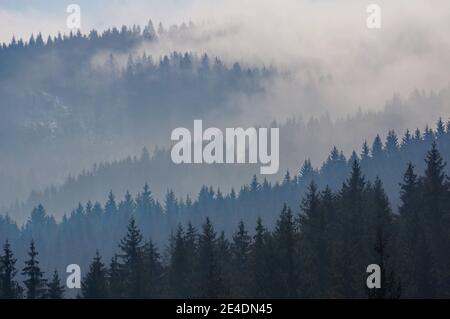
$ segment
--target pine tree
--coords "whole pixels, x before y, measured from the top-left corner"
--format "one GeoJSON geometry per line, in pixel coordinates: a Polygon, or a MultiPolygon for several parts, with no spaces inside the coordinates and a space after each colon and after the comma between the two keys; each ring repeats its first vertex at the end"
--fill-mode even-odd
{"type": "Polygon", "coordinates": [[[409,130],[406,130],[406,131],[402,139],[401,146],[402,150],[403,149],[409,146],[411,142],[412,138],[409,130]]]}
{"type": "Polygon", "coordinates": [[[422,207],[426,229],[426,242],[428,243],[431,260],[431,267],[433,278],[430,287],[436,288],[429,291],[429,296],[433,297],[450,293],[450,274],[448,270],[450,265],[450,258],[447,253],[450,249],[450,244],[448,236],[448,229],[449,223],[445,217],[449,207],[449,188],[444,171],[446,165],[443,160],[437,148],[436,142],[432,142],[432,147],[426,157],[426,164],[425,175],[422,182],[422,197],[423,195],[422,207]]]}
{"type": "Polygon", "coordinates": [[[168,278],[168,293],[169,297],[179,299],[188,298],[192,296],[191,285],[189,274],[190,270],[189,260],[190,256],[188,255],[187,242],[185,239],[183,228],[180,224],[177,229],[175,237],[173,239],[173,247],[170,258],[168,278]]]}
{"type": "Polygon", "coordinates": [[[135,204],[133,199],[130,193],[127,191],[125,195],[125,196],[124,200],[120,202],[118,206],[118,210],[123,218],[127,218],[129,219],[134,212],[135,210],[135,204]]]}
{"type": "Polygon", "coordinates": [[[64,294],[65,286],[61,284],[61,281],[58,274],[57,270],[55,269],[53,276],[51,280],[47,285],[47,298],[50,299],[62,299],[64,298],[64,294]]]}
{"type": "Polygon", "coordinates": [[[46,292],[46,281],[44,278],[44,273],[40,270],[39,263],[37,259],[38,253],[36,250],[34,241],[31,241],[29,253],[29,260],[25,261],[25,266],[22,271],[22,275],[26,276],[25,277],[24,284],[26,288],[26,299],[41,299],[45,298],[46,292]]]}
{"type": "Polygon", "coordinates": [[[339,201],[339,229],[336,235],[336,250],[334,254],[334,274],[335,286],[337,289],[334,294],[347,298],[362,298],[365,294],[363,282],[365,274],[364,271],[367,266],[367,248],[365,244],[365,213],[366,209],[365,186],[365,180],[362,174],[359,163],[355,161],[352,166],[352,171],[348,180],[344,183],[340,192],[339,201]]]}
{"type": "Polygon", "coordinates": [[[145,298],[146,294],[146,290],[144,278],[145,278],[144,261],[144,247],[142,234],[136,224],[134,218],[132,218],[128,226],[128,230],[126,235],[120,242],[119,247],[123,253],[118,256],[122,259],[121,268],[122,273],[124,276],[124,287],[127,298],[145,298]]]}
{"type": "Polygon", "coordinates": [[[367,143],[367,141],[364,141],[364,143],[362,147],[361,156],[361,160],[364,161],[368,159],[370,155],[370,149],[367,143]]]}
{"type": "Polygon", "coordinates": [[[17,260],[14,256],[9,242],[7,239],[3,248],[3,254],[0,258],[0,299],[17,299],[21,297],[21,288],[15,278],[17,271],[15,267],[17,260]]]}
{"type": "Polygon", "coordinates": [[[429,220],[435,225],[440,222],[446,208],[446,197],[448,194],[448,188],[446,184],[444,169],[446,165],[437,149],[437,145],[434,141],[431,149],[428,153],[425,160],[427,167],[426,165],[425,175],[423,181],[423,187],[424,205],[427,211],[429,220]]]}
{"type": "Polygon", "coordinates": [[[387,196],[384,191],[381,181],[377,177],[372,192],[372,202],[369,221],[371,225],[370,229],[373,231],[370,234],[369,244],[373,249],[372,257],[376,264],[380,265],[381,275],[381,287],[375,289],[369,290],[369,298],[382,299],[386,299],[399,298],[401,294],[401,286],[397,279],[393,270],[393,266],[390,260],[390,252],[393,248],[391,244],[393,232],[392,215],[387,196]]]}
{"type": "Polygon", "coordinates": [[[145,39],[152,40],[156,38],[156,32],[153,24],[151,19],[150,19],[147,25],[144,29],[143,34],[143,36],[145,39]]]}
{"type": "Polygon", "coordinates": [[[273,269],[273,273],[278,283],[273,292],[275,298],[295,298],[297,295],[297,288],[298,280],[296,271],[297,269],[296,253],[297,239],[297,234],[293,216],[290,207],[289,209],[285,204],[278,220],[277,221],[273,237],[274,239],[275,256],[276,268],[273,269]]]}
{"type": "Polygon", "coordinates": [[[112,191],[111,190],[108,196],[108,199],[105,205],[105,213],[109,215],[113,215],[117,213],[117,207],[115,199],[115,197],[112,191]]]}
{"type": "Polygon", "coordinates": [[[164,209],[167,216],[169,220],[169,224],[173,224],[179,217],[179,208],[177,198],[176,200],[175,194],[173,190],[167,190],[164,203],[164,209]]]}
{"type": "Polygon", "coordinates": [[[90,265],[89,271],[84,278],[82,282],[81,292],[84,299],[107,299],[108,295],[107,270],[101,259],[99,252],[97,251],[92,263],[90,265]]]}
{"type": "Polygon", "coordinates": [[[396,134],[394,130],[390,130],[388,133],[386,141],[385,149],[388,155],[390,156],[394,156],[398,150],[398,139],[396,134]]]}
{"type": "Polygon", "coordinates": [[[145,284],[147,288],[145,292],[145,297],[153,299],[161,297],[162,291],[162,285],[163,267],[160,260],[161,257],[155,244],[151,240],[144,245],[144,270],[145,284]]]}
{"type": "Polygon", "coordinates": [[[119,265],[117,254],[111,258],[111,261],[107,272],[108,292],[108,297],[114,299],[118,299],[122,297],[124,292],[123,291],[123,278],[120,263],[119,265]]]}
{"type": "Polygon", "coordinates": [[[442,119],[443,118],[439,118],[438,123],[437,121],[437,125],[436,132],[438,137],[440,137],[444,135],[445,133],[445,125],[442,119]]]}
{"type": "Polygon", "coordinates": [[[202,232],[199,239],[199,266],[198,271],[199,279],[199,297],[202,298],[211,298],[209,299],[220,298],[223,294],[224,288],[221,275],[221,271],[219,267],[218,259],[216,255],[216,234],[209,218],[207,218],[205,223],[202,226],[202,232]]]}
{"type": "Polygon", "coordinates": [[[187,274],[186,280],[189,284],[189,289],[191,296],[198,296],[199,287],[198,283],[199,263],[199,251],[198,247],[199,237],[196,229],[190,221],[187,227],[185,236],[184,241],[184,247],[186,256],[187,274]]]}
{"type": "Polygon", "coordinates": [[[250,295],[254,298],[269,298],[273,296],[273,281],[276,280],[272,275],[271,268],[275,262],[273,259],[271,245],[271,235],[263,225],[261,218],[258,218],[250,254],[250,266],[251,270],[250,277],[250,295]]]}
{"type": "MultiPolygon", "coordinates": [[[[425,252],[420,250],[424,248],[423,242],[425,242],[423,226],[423,220],[421,219],[419,203],[420,203],[419,182],[418,178],[414,171],[414,165],[410,162],[404,175],[403,181],[400,185],[401,188],[400,195],[401,204],[399,208],[400,218],[399,223],[399,243],[398,252],[396,256],[398,260],[398,264],[403,274],[402,279],[406,283],[407,291],[405,292],[407,297],[418,297],[419,291],[425,289],[420,287],[420,282],[418,275],[419,260],[425,256],[425,252]]],[[[424,276],[429,278],[429,275],[424,276]]]]}
{"type": "Polygon", "coordinates": [[[143,216],[151,216],[153,212],[154,200],[152,196],[152,192],[151,192],[149,187],[148,184],[145,184],[142,193],[138,195],[138,196],[136,200],[137,209],[137,213],[143,216]]]}
{"type": "Polygon", "coordinates": [[[326,296],[328,283],[331,281],[330,272],[330,242],[328,242],[328,237],[329,227],[325,209],[322,205],[320,195],[315,184],[311,183],[301,205],[302,214],[299,217],[300,245],[298,254],[301,255],[301,293],[304,297],[323,298],[326,296]]]}
{"type": "Polygon", "coordinates": [[[223,291],[221,293],[221,298],[231,298],[231,290],[230,288],[233,276],[231,259],[232,260],[231,246],[230,242],[226,239],[225,232],[221,230],[221,232],[217,239],[216,246],[216,252],[218,267],[222,284],[223,291]]]}
{"type": "Polygon", "coordinates": [[[380,158],[383,154],[383,148],[380,136],[378,135],[377,135],[373,142],[372,147],[372,157],[375,158],[380,158]]]}
{"type": "Polygon", "coordinates": [[[241,220],[238,226],[238,231],[234,234],[231,252],[232,252],[232,266],[231,264],[232,274],[231,276],[232,280],[232,285],[231,289],[234,298],[246,298],[250,297],[248,288],[249,286],[250,273],[249,264],[249,259],[251,244],[251,238],[245,228],[244,222],[241,220]]]}

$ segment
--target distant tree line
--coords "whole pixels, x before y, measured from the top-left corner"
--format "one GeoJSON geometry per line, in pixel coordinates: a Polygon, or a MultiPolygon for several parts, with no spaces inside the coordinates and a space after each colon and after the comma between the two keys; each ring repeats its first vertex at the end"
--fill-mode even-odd
{"type": "MultiPolygon", "coordinates": [[[[412,164],[407,166],[401,185],[399,214],[394,214],[380,180],[372,182],[365,180],[358,160],[353,161],[350,175],[336,193],[327,188],[320,191],[312,181],[300,205],[300,212],[296,215],[286,204],[278,216],[273,231],[266,228],[259,217],[252,235],[242,221],[229,239],[223,231],[217,232],[208,217],[199,230],[189,222],[185,226],[179,225],[170,237],[163,254],[153,241],[145,240],[136,222],[135,217],[131,215],[126,236],[119,241],[119,251],[109,260],[103,260],[98,250],[84,275],[80,298],[275,298],[450,298],[450,179],[444,172],[445,164],[434,142],[425,159],[426,167],[423,177],[417,175],[412,164]],[[373,290],[366,288],[366,266],[377,263],[381,267],[382,288],[373,290]]],[[[28,259],[22,272],[25,277],[23,287],[15,281],[16,269],[15,260],[10,245],[6,242],[0,264],[1,296],[5,298],[37,298],[62,297],[62,289],[56,272],[48,284],[39,266],[35,244],[31,242],[28,259]]]]}

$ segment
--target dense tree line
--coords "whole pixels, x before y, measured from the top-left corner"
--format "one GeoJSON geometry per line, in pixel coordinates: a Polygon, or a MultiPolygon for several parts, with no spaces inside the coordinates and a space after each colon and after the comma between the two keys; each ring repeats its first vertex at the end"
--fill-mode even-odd
{"type": "MultiPolygon", "coordinates": [[[[172,234],[163,254],[153,241],[145,240],[133,214],[123,216],[130,219],[125,237],[118,241],[119,246],[110,261],[104,260],[98,250],[84,275],[80,298],[228,298],[392,298],[408,297],[450,298],[450,182],[444,171],[445,164],[434,142],[425,159],[425,173],[420,177],[411,163],[407,166],[401,185],[401,202],[398,215],[393,212],[381,181],[377,179],[373,182],[368,181],[363,174],[358,159],[352,162],[351,172],[338,191],[334,192],[328,187],[320,191],[312,180],[297,212],[285,205],[278,216],[272,230],[264,226],[262,219],[258,218],[254,229],[251,233],[242,220],[230,238],[223,231],[217,232],[208,217],[198,229],[191,223],[180,224],[172,234]],[[382,288],[369,291],[366,286],[366,266],[377,263],[381,268],[382,288]]],[[[24,269],[24,296],[29,298],[61,296],[59,279],[55,272],[51,285],[47,284],[39,267],[35,246],[32,240],[24,269]]],[[[2,297],[22,297],[22,287],[15,281],[16,267],[10,244],[6,242],[1,260],[2,297]]],[[[107,209],[116,209],[111,198],[107,209]]]]}
{"type": "MultiPolygon", "coordinates": [[[[396,148],[393,156],[389,143],[381,143],[380,138],[376,138],[372,147],[364,146],[361,155],[346,159],[337,149],[333,149],[330,156],[318,171],[307,160],[298,173],[287,173],[281,182],[272,183],[266,180],[259,181],[255,176],[248,185],[244,185],[240,190],[224,193],[220,190],[204,186],[196,198],[187,197],[179,198],[169,188],[163,201],[157,200],[147,184],[135,197],[127,191],[123,199],[118,199],[111,191],[105,204],[89,201],[85,204],[79,204],[71,213],[64,216],[61,222],[55,220],[52,209],[49,214],[42,205],[37,204],[25,225],[19,225],[7,215],[0,217],[0,242],[9,241],[16,251],[20,264],[27,259],[26,251],[29,243],[33,238],[38,245],[42,260],[42,268],[47,272],[52,272],[56,267],[61,273],[68,264],[75,262],[86,268],[97,247],[105,258],[111,258],[115,252],[115,243],[120,240],[123,227],[133,215],[146,238],[151,237],[159,249],[166,244],[168,234],[174,231],[179,223],[185,225],[189,222],[198,229],[207,217],[224,232],[228,239],[232,235],[236,226],[241,220],[247,225],[254,225],[259,217],[263,220],[266,227],[270,229],[274,227],[280,205],[285,202],[289,207],[298,207],[300,198],[305,194],[311,181],[314,181],[319,189],[329,188],[333,192],[338,192],[352,169],[352,160],[357,159],[367,180],[373,182],[379,176],[389,197],[392,211],[399,215],[401,201],[399,184],[402,180],[402,172],[408,164],[408,160],[412,162],[418,175],[424,174],[426,166],[423,159],[434,142],[446,161],[450,158],[450,132],[440,120],[437,131],[427,130],[427,139],[421,132],[410,138],[408,132],[396,148]]],[[[118,164],[98,169],[120,177],[124,181],[127,175],[138,179],[140,171],[121,170],[118,164]]],[[[48,193],[53,198],[70,199],[76,185],[71,183],[67,193],[48,193]]],[[[88,176],[84,176],[82,184],[83,188],[89,189],[89,185],[96,182],[88,176]]],[[[148,154],[136,163],[142,165],[149,160],[148,154]]],[[[391,139],[395,140],[395,134],[389,133],[391,139]]],[[[169,161],[163,157],[159,161],[169,161]]],[[[250,234],[254,231],[250,226],[250,234]]],[[[186,174],[185,178],[191,178],[186,174]]]]}
{"type": "Polygon", "coordinates": [[[128,148],[127,154],[135,153],[132,145],[165,145],[170,134],[169,128],[178,126],[200,116],[206,120],[218,110],[232,115],[237,106],[229,101],[241,95],[252,97],[262,91],[262,83],[273,76],[276,72],[271,68],[248,66],[239,61],[224,61],[219,57],[209,55],[204,52],[176,52],[163,50],[163,54],[155,53],[152,47],[159,48],[160,42],[195,32],[195,26],[185,25],[156,29],[151,22],[143,28],[137,26],[108,29],[102,32],[92,30],[89,34],[73,33],[43,39],[41,34],[33,35],[27,40],[13,38],[9,44],[0,44],[0,110],[2,115],[0,119],[0,178],[5,181],[0,186],[0,208],[11,204],[17,199],[23,200],[34,190],[54,183],[60,174],[76,173],[98,161],[118,157],[117,150],[128,148]],[[32,164],[26,160],[30,155],[34,158],[32,164]]]}

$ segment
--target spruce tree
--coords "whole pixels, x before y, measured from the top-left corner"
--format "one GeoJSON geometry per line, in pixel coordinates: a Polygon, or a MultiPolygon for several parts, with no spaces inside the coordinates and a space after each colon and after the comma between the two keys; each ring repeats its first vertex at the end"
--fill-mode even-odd
{"type": "Polygon", "coordinates": [[[199,240],[199,236],[195,227],[189,222],[187,227],[185,236],[184,241],[184,247],[186,256],[187,274],[186,281],[187,281],[191,297],[192,296],[198,296],[199,286],[198,276],[199,274],[199,251],[198,246],[199,240]]]}
{"type": "Polygon", "coordinates": [[[34,241],[32,240],[30,245],[30,249],[28,253],[29,259],[25,262],[25,266],[22,271],[22,275],[25,277],[24,284],[26,288],[26,299],[41,299],[45,298],[46,294],[46,281],[43,276],[44,276],[44,272],[42,272],[39,266],[39,262],[37,259],[38,253],[36,250],[34,241]]]}
{"type": "Polygon", "coordinates": [[[429,290],[428,285],[431,281],[431,276],[430,267],[424,264],[429,259],[427,250],[423,216],[422,215],[420,205],[421,200],[420,195],[420,181],[415,173],[413,164],[410,161],[403,177],[403,181],[400,185],[400,197],[401,203],[399,209],[400,218],[399,221],[399,231],[398,250],[395,257],[398,259],[397,263],[402,275],[402,280],[405,284],[405,291],[404,292],[406,297],[419,297],[429,290]]]}
{"type": "Polygon", "coordinates": [[[168,272],[168,294],[170,298],[188,298],[192,295],[189,273],[193,270],[189,269],[189,260],[190,256],[188,255],[187,242],[185,239],[183,228],[180,224],[177,229],[175,237],[173,239],[173,248],[171,252],[170,261],[168,272]]]}
{"type": "Polygon", "coordinates": [[[237,232],[233,235],[232,251],[232,263],[231,267],[232,273],[231,277],[232,279],[232,284],[231,288],[232,292],[234,298],[246,298],[250,297],[248,287],[251,285],[249,284],[250,276],[249,260],[251,245],[251,238],[245,228],[244,222],[241,220],[239,223],[237,232]]]}
{"type": "Polygon", "coordinates": [[[367,247],[365,239],[366,227],[365,223],[366,201],[366,196],[365,187],[366,183],[361,171],[360,166],[357,161],[353,161],[351,175],[343,185],[339,197],[339,210],[338,214],[339,222],[339,229],[336,240],[336,250],[334,254],[334,274],[335,286],[337,289],[334,294],[347,298],[363,298],[365,295],[364,284],[365,270],[367,266],[367,247]]]}
{"type": "Polygon", "coordinates": [[[299,218],[300,234],[301,238],[299,255],[301,255],[301,293],[303,297],[324,298],[326,295],[326,289],[331,279],[330,275],[331,269],[329,268],[330,262],[329,258],[330,254],[330,243],[328,240],[328,235],[329,227],[325,209],[322,206],[320,195],[315,184],[311,182],[305,197],[302,202],[301,208],[302,212],[299,218]]]}
{"type": "Polygon", "coordinates": [[[21,288],[18,283],[15,279],[17,272],[15,265],[17,261],[13,254],[10,244],[7,239],[3,248],[3,255],[0,256],[0,299],[17,299],[21,297],[21,288]]]}
{"type": "Polygon", "coordinates": [[[108,293],[107,288],[108,288],[107,281],[107,270],[101,259],[99,252],[97,251],[95,256],[91,264],[90,263],[89,271],[84,278],[82,282],[81,292],[84,299],[105,299],[108,297],[108,293]]]}
{"type": "Polygon", "coordinates": [[[124,292],[123,291],[123,278],[120,264],[119,264],[117,255],[114,255],[111,260],[107,273],[108,289],[108,297],[114,299],[118,299],[122,297],[124,292]]]}
{"type": "Polygon", "coordinates": [[[297,295],[297,287],[298,283],[297,270],[298,261],[296,259],[296,252],[298,241],[295,222],[290,207],[289,209],[285,204],[276,224],[275,230],[273,235],[275,252],[274,253],[275,262],[276,264],[273,273],[277,280],[277,284],[273,292],[275,298],[295,298],[297,295]]]}
{"type": "Polygon", "coordinates": [[[198,271],[199,289],[198,293],[200,298],[206,298],[213,299],[222,297],[224,289],[221,274],[219,267],[218,259],[216,255],[216,234],[209,218],[207,218],[205,223],[202,226],[202,232],[199,237],[199,260],[198,271]]]}
{"type": "Polygon", "coordinates": [[[144,276],[145,284],[147,288],[145,292],[145,297],[153,299],[156,298],[160,298],[162,293],[162,285],[163,267],[160,260],[161,257],[155,244],[150,240],[144,246],[144,276]]]}
{"type": "Polygon", "coordinates": [[[431,150],[428,153],[425,160],[426,164],[425,175],[422,181],[422,197],[423,195],[422,207],[426,229],[426,241],[428,244],[431,261],[431,269],[433,277],[430,287],[431,288],[427,295],[430,297],[440,296],[450,294],[450,272],[448,271],[450,264],[450,258],[448,252],[450,249],[450,242],[448,232],[449,223],[446,214],[450,207],[449,203],[450,193],[449,188],[444,171],[446,164],[438,151],[436,142],[433,142],[431,150]]]}
{"type": "Polygon", "coordinates": [[[145,298],[146,294],[146,290],[144,278],[145,278],[144,247],[142,234],[136,224],[134,218],[132,218],[128,226],[128,230],[126,235],[120,242],[119,247],[122,252],[119,256],[122,260],[121,267],[121,271],[124,277],[124,289],[125,293],[128,298],[145,298]]]}
{"type": "Polygon", "coordinates": [[[52,279],[48,282],[47,287],[47,298],[50,299],[62,299],[64,298],[64,294],[65,286],[62,284],[58,274],[57,270],[55,269],[52,279]]]}
{"type": "Polygon", "coordinates": [[[271,268],[275,263],[273,259],[271,245],[271,233],[263,226],[261,218],[258,218],[252,245],[251,244],[250,259],[250,266],[251,270],[250,277],[250,295],[254,298],[269,298],[273,296],[273,281],[276,280],[272,275],[271,268]]]}
{"type": "Polygon", "coordinates": [[[392,214],[389,206],[389,202],[387,196],[384,191],[381,181],[377,178],[373,187],[372,192],[370,216],[369,220],[371,233],[370,232],[369,245],[373,249],[371,259],[380,266],[381,274],[381,287],[369,290],[369,298],[382,299],[386,299],[399,298],[401,294],[401,286],[393,270],[393,265],[390,259],[390,255],[393,248],[392,244],[393,230],[392,214]]]}

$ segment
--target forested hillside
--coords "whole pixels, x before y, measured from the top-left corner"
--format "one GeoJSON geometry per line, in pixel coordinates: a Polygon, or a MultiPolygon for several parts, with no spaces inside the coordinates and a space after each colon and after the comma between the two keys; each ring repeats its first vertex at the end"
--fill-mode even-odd
{"type": "MultiPolygon", "coordinates": [[[[362,173],[358,159],[352,159],[350,174],[336,193],[327,187],[319,190],[314,182],[310,182],[299,208],[292,209],[284,205],[279,216],[273,209],[271,218],[276,224],[266,228],[267,215],[251,223],[241,221],[250,217],[231,215],[240,208],[253,217],[263,215],[255,197],[260,192],[270,197],[281,190],[287,191],[292,181],[286,179],[283,186],[273,189],[267,184],[260,186],[256,181],[237,198],[233,194],[224,198],[221,194],[202,190],[197,201],[177,204],[172,195],[168,196],[164,210],[152,200],[147,187],[134,201],[129,195],[117,206],[112,194],[103,210],[99,204],[82,206],[60,225],[56,225],[41,207],[36,208],[29,223],[21,233],[10,224],[8,236],[24,252],[27,241],[31,243],[23,271],[24,285],[16,277],[18,265],[8,240],[5,244],[0,266],[2,276],[0,296],[6,298],[63,298],[64,290],[57,272],[46,275],[41,270],[57,265],[61,267],[64,260],[83,261],[84,277],[79,297],[90,298],[224,298],[228,297],[245,298],[396,298],[405,297],[448,298],[450,294],[449,278],[450,220],[450,188],[448,177],[444,172],[445,164],[434,142],[425,159],[426,170],[422,176],[417,175],[412,164],[407,164],[401,185],[399,214],[394,214],[380,179],[369,182],[362,173]],[[365,287],[366,268],[371,263],[379,264],[382,272],[382,288],[370,293],[365,287]],[[158,235],[161,227],[154,224],[159,220],[178,225],[164,245],[158,245],[151,239],[158,235]],[[118,223],[125,233],[126,220],[130,226],[122,239],[111,235],[110,223],[118,223]],[[216,231],[211,220],[215,220],[217,225],[232,224],[239,219],[237,230],[227,236],[220,225],[216,231]],[[202,209],[210,216],[199,227],[202,209]],[[232,207],[229,212],[217,212],[219,207],[232,207]],[[36,247],[43,251],[42,255],[37,254],[36,247]],[[88,257],[93,259],[88,268],[88,257]],[[23,245],[18,245],[17,240],[23,241],[23,245]],[[186,220],[195,220],[194,225],[186,220]],[[247,227],[256,227],[251,232],[247,227]]],[[[8,220],[3,220],[2,230],[8,226],[8,220]]],[[[116,228],[113,235],[122,233],[116,228]]]]}
{"type": "MultiPolygon", "coordinates": [[[[100,34],[94,30],[87,35],[81,34],[60,35],[43,40],[40,34],[25,41],[13,39],[11,43],[0,46],[0,176],[5,182],[0,187],[0,206],[4,207],[17,199],[25,199],[33,189],[39,189],[64,179],[70,173],[78,172],[98,161],[121,158],[126,154],[132,154],[146,145],[168,145],[171,129],[201,116],[205,120],[212,117],[219,109],[224,114],[235,114],[237,105],[230,102],[241,95],[251,96],[263,91],[262,83],[272,77],[276,71],[272,69],[245,66],[235,62],[224,63],[220,58],[203,53],[183,52],[170,52],[154,56],[139,47],[157,42],[158,37],[151,22],[142,30],[138,26],[109,29],[100,34]]],[[[181,33],[191,32],[194,26],[185,26],[168,29],[160,28],[161,37],[175,37],[181,33]]]]}
{"type": "MultiPolygon", "coordinates": [[[[318,132],[339,135],[341,131],[359,121],[346,121],[340,125],[324,120],[305,125],[300,121],[290,121],[280,127],[281,136],[280,149],[280,172],[274,176],[256,176],[260,183],[264,184],[264,178],[268,178],[267,183],[277,188],[290,185],[280,191],[281,201],[294,205],[298,198],[305,190],[309,180],[313,178],[320,187],[328,186],[333,190],[338,190],[350,170],[350,164],[356,156],[360,159],[363,172],[371,181],[378,177],[383,181],[389,197],[395,208],[399,202],[399,186],[404,168],[410,160],[421,173],[424,168],[423,158],[433,142],[437,142],[442,155],[446,160],[450,160],[450,122],[446,123],[440,119],[434,129],[427,127],[423,130],[407,131],[399,137],[392,129],[383,135],[383,140],[378,134],[373,141],[367,141],[353,154],[347,151],[350,156],[345,156],[342,150],[332,146],[327,159],[318,167],[308,158],[296,157],[306,149],[317,157],[322,144],[314,133],[318,132]],[[274,184],[284,178],[291,180],[278,186],[274,184]],[[286,177],[286,167],[294,167],[286,177]],[[296,139],[301,146],[295,144],[296,139]]],[[[226,165],[176,165],[171,160],[169,151],[158,149],[151,155],[145,148],[140,156],[110,163],[101,163],[75,177],[69,177],[62,187],[51,187],[42,192],[33,192],[27,202],[11,207],[8,211],[11,216],[16,216],[16,220],[24,221],[35,206],[42,204],[49,214],[60,220],[64,214],[68,214],[79,202],[96,201],[104,202],[106,193],[112,190],[119,199],[127,192],[134,194],[140,192],[144,184],[148,184],[153,193],[155,200],[163,201],[168,190],[172,190],[179,198],[185,198],[186,191],[194,199],[202,185],[212,186],[217,193],[217,187],[224,193],[229,193],[238,180],[250,180],[259,169],[257,165],[235,165],[231,167],[226,165]]],[[[278,201],[274,200],[275,205],[271,205],[264,193],[258,201],[262,208],[275,209],[278,201]]],[[[247,192],[246,188],[235,191],[247,192]]],[[[254,206],[255,212],[260,209],[254,206]]],[[[254,194],[249,197],[259,196],[254,194]]]]}
{"type": "MultiPolygon", "coordinates": [[[[307,263],[312,275],[302,279],[293,264],[275,263],[266,267],[288,267],[278,270],[281,277],[290,276],[294,279],[275,283],[290,287],[266,288],[278,297],[276,290],[283,296],[334,296],[361,297],[366,293],[359,285],[365,273],[361,267],[366,263],[381,261],[387,265],[387,256],[400,259],[399,264],[393,264],[392,270],[403,284],[403,296],[448,296],[448,287],[436,284],[449,282],[442,279],[448,266],[448,255],[449,186],[445,163],[449,158],[450,132],[440,120],[436,130],[427,129],[423,135],[418,131],[413,135],[406,133],[401,141],[391,132],[385,145],[377,137],[372,146],[365,145],[360,156],[355,153],[349,160],[334,149],[319,171],[314,169],[307,160],[298,172],[287,173],[281,182],[273,184],[266,180],[259,182],[255,176],[251,183],[227,194],[205,186],[200,191],[197,198],[177,198],[173,191],[168,191],[163,203],[153,198],[151,191],[147,185],[134,197],[128,192],[122,200],[110,193],[105,204],[89,202],[76,208],[58,224],[40,205],[35,208],[25,226],[20,228],[8,217],[0,218],[0,240],[9,241],[21,263],[26,259],[25,253],[30,242],[34,240],[40,252],[41,266],[48,274],[55,267],[61,271],[67,264],[77,262],[86,270],[90,260],[97,250],[102,254],[105,264],[117,251],[117,244],[124,235],[126,226],[131,219],[135,220],[143,237],[133,234],[140,240],[152,240],[152,244],[142,246],[143,252],[150,248],[153,264],[157,248],[162,255],[156,264],[167,280],[177,240],[169,238],[171,234],[180,241],[186,236],[179,225],[193,229],[203,227],[203,233],[195,245],[197,253],[202,254],[201,249],[213,249],[219,261],[227,251],[228,243],[241,220],[249,230],[248,237],[259,233],[252,230],[259,218],[271,233],[268,245],[282,245],[281,241],[288,240],[287,247],[264,253],[273,254],[277,251],[293,262],[307,263]],[[323,277],[316,270],[338,277],[339,287],[318,285],[316,281],[323,277]],[[327,265],[319,260],[335,256],[332,272],[312,265],[327,265]],[[210,224],[202,225],[206,219],[215,224],[221,237],[216,238],[210,224]],[[411,261],[414,266],[405,270],[398,267],[409,266],[402,258],[418,258],[411,261]],[[399,199],[393,204],[389,202],[388,195],[399,199]],[[386,252],[385,240],[394,251],[386,252]],[[299,284],[308,278],[317,278],[311,282],[299,284]],[[202,248],[201,240],[211,241],[202,248]],[[220,246],[225,252],[216,253],[220,246]],[[309,245],[322,245],[318,249],[309,245]],[[286,204],[282,214],[277,214],[286,204]],[[325,253],[330,248],[334,253],[325,253]],[[352,259],[352,266],[346,263],[352,259]]],[[[250,286],[237,288],[225,287],[218,295],[244,293],[250,286]]],[[[169,283],[160,283],[162,290],[149,296],[162,296],[169,283]]],[[[220,268],[224,276],[232,276],[231,270],[220,268]]],[[[214,280],[224,279],[223,284],[233,282],[214,275],[214,280]]],[[[205,260],[206,267],[220,267],[205,260]]],[[[251,244],[242,228],[241,234],[251,244]]],[[[394,290],[385,294],[398,294],[394,290]]],[[[211,257],[211,252],[202,252],[211,257]]],[[[188,292],[195,295],[195,289],[188,292]]]]}
{"type": "Polygon", "coordinates": [[[136,194],[146,181],[161,201],[167,188],[173,188],[180,196],[196,192],[204,183],[227,190],[247,182],[256,171],[252,166],[221,170],[207,166],[199,170],[184,166],[182,174],[177,167],[166,164],[167,152],[153,152],[156,146],[167,149],[170,145],[170,131],[179,126],[190,127],[195,119],[201,118],[208,125],[219,127],[279,125],[281,131],[281,173],[270,180],[280,179],[286,170],[296,170],[306,158],[310,158],[314,166],[319,166],[334,144],[343,150],[347,157],[366,139],[370,143],[377,133],[386,133],[391,128],[402,134],[407,128],[424,127],[441,116],[449,117],[450,88],[444,86],[432,91],[415,90],[409,95],[395,95],[377,108],[379,112],[369,111],[362,105],[363,112],[337,112],[341,105],[327,102],[323,91],[340,82],[325,70],[316,74],[306,67],[300,73],[306,79],[295,84],[296,96],[284,95],[278,91],[293,81],[294,75],[269,64],[220,57],[201,51],[167,51],[167,42],[178,43],[186,38],[194,40],[204,33],[195,25],[155,26],[150,22],[146,25],[106,29],[102,32],[61,34],[45,38],[38,33],[27,39],[13,38],[11,42],[0,44],[0,177],[0,210],[23,222],[33,207],[42,202],[50,213],[60,218],[80,201],[101,200],[110,189],[120,196],[127,190],[136,194]],[[139,165],[129,164],[146,145],[153,160],[147,161],[145,156],[139,165]],[[118,170],[136,171],[136,178],[123,183],[118,170]],[[334,117],[327,116],[327,110],[333,110],[334,117]],[[91,169],[95,162],[98,169],[91,169]],[[11,207],[17,201],[18,207],[11,207]]]}

